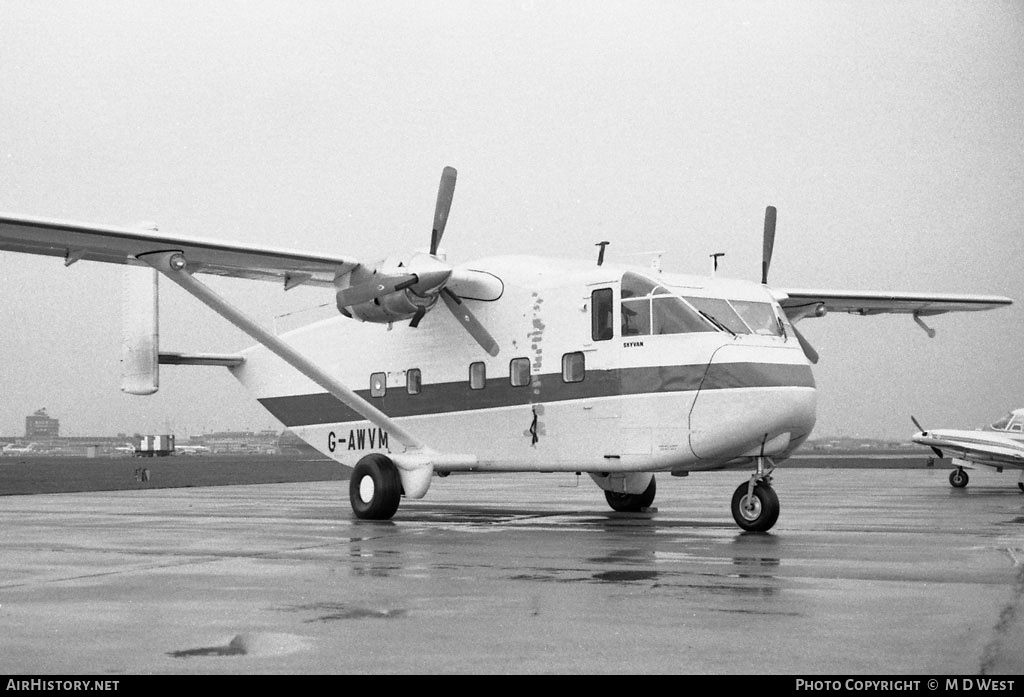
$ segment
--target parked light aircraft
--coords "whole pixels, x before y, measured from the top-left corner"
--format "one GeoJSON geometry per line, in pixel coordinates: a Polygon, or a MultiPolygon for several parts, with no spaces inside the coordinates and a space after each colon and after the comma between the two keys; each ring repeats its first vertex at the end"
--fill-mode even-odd
{"type": "Polygon", "coordinates": [[[766,531],[776,523],[780,504],[771,483],[774,467],[808,438],[815,423],[816,391],[811,369],[818,356],[794,324],[833,311],[858,314],[907,313],[931,334],[922,318],[947,312],[998,308],[1012,301],[996,296],[770,289],[767,282],[776,226],[776,208],[766,209],[761,282],[666,273],[654,268],[604,263],[605,242],[600,242],[596,263],[510,256],[452,265],[440,251],[457,177],[449,166],[441,176],[429,251],[368,263],[348,256],[316,254],[159,234],[152,228],[113,227],[0,214],[0,249],[62,257],[66,265],[87,260],[152,268],[128,274],[127,331],[122,354],[122,390],[149,395],[159,388],[159,364],[224,365],[284,425],[326,455],[353,468],[348,495],[357,518],[390,519],[404,496],[415,499],[425,496],[433,477],[458,472],[587,472],[615,511],[638,511],[650,506],[655,498],[655,472],[683,476],[695,471],[746,468],[753,470],[731,497],[732,516],[743,530],[766,531]],[[202,274],[277,281],[287,290],[303,283],[332,291],[340,315],[277,336],[197,279],[202,274]],[[159,352],[157,271],[257,340],[258,345],[239,354],[187,354],[159,352]]]}
{"type": "Polygon", "coordinates": [[[175,454],[184,455],[192,455],[207,454],[211,452],[209,447],[198,445],[176,445],[174,450],[175,454]]]}
{"type": "Polygon", "coordinates": [[[950,472],[949,480],[952,487],[961,488],[968,486],[969,478],[965,468],[983,467],[1002,472],[1004,468],[1020,469],[1021,473],[1017,485],[1024,493],[1024,407],[1012,411],[991,425],[975,430],[956,430],[950,429],[926,430],[912,417],[913,422],[920,431],[911,437],[914,442],[931,448],[941,460],[949,456],[955,469],[950,472]]]}
{"type": "Polygon", "coordinates": [[[43,450],[39,443],[33,442],[23,446],[19,446],[13,443],[11,443],[3,447],[2,452],[3,455],[16,455],[41,454],[43,450]]]}

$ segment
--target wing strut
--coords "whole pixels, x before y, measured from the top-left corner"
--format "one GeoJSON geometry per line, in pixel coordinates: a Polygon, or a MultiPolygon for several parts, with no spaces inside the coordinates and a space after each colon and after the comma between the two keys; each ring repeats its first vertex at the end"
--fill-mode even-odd
{"type": "Polygon", "coordinates": [[[406,495],[411,498],[421,498],[426,492],[432,476],[435,463],[462,461],[467,458],[437,453],[427,448],[414,436],[388,416],[328,374],[279,337],[267,330],[221,297],[206,285],[195,279],[187,269],[187,262],[183,253],[176,251],[166,251],[139,255],[137,258],[153,267],[317,384],[343,403],[377,426],[386,429],[405,449],[404,453],[391,454],[391,458],[398,467],[406,495]]]}

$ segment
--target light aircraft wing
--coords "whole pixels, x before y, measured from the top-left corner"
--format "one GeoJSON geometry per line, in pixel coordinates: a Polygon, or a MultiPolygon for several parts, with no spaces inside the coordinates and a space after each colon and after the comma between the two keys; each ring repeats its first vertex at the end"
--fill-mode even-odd
{"type": "Polygon", "coordinates": [[[346,274],[360,264],[358,260],[347,256],[316,254],[244,244],[192,239],[184,236],[159,234],[152,229],[140,227],[116,227],[0,213],[0,250],[62,257],[67,265],[82,260],[146,266],[134,258],[140,254],[171,250],[184,252],[191,272],[240,278],[279,281],[289,288],[301,283],[333,287],[335,277],[346,274]]]}
{"type": "Polygon", "coordinates": [[[1011,299],[1001,296],[957,294],[914,293],[869,291],[818,290],[811,289],[781,289],[779,303],[792,321],[809,316],[820,316],[828,312],[839,312],[863,315],[888,314],[910,314],[920,317],[940,314],[948,312],[989,310],[1012,304],[1011,299]]]}
{"type": "Polygon", "coordinates": [[[1020,443],[1008,438],[1004,438],[982,431],[946,431],[940,430],[922,432],[914,435],[912,439],[916,443],[928,446],[941,452],[943,457],[955,457],[975,463],[994,467],[1007,466],[1020,468],[1024,467],[1024,448],[1020,443]]]}

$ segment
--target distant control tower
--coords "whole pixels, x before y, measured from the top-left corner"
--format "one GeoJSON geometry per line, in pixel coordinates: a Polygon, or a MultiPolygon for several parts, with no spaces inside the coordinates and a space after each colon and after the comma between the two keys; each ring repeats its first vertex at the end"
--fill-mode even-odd
{"type": "Polygon", "coordinates": [[[37,411],[32,415],[26,417],[25,436],[26,439],[38,439],[55,438],[59,437],[59,420],[51,417],[46,413],[46,409],[44,408],[37,411]]]}

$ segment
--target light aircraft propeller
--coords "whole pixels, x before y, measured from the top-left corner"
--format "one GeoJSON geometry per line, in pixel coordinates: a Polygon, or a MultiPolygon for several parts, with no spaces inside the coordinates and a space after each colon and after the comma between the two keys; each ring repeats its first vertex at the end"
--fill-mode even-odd
{"type": "Polygon", "coordinates": [[[463,301],[448,285],[453,279],[473,283],[472,272],[459,272],[438,255],[453,199],[457,173],[453,167],[445,167],[440,181],[428,254],[418,254],[408,261],[386,270],[380,266],[372,269],[362,265],[354,269],[347,275],[348,285],[339,289],[336,296],[338,310],[349,316],[354,314],[365,320],[389,322],[398,319],[410,318],[410,326],[415,328],[440,297],[458,321],[488,354],[495,356],[499,353],[499,345],[463,301]]]}
{"type": "MultiPolygon", "coordinates": [[[[773,206],[767,206],[765,214],[763,241],[762,274],[762,284],[768,285],[768,275],[774,246],[777,215],[777,209],[773,206]]],[[[819,359],[819,354],[793,323],[792,329],[805,355],[812,364],[816,364],[819,359]]]]}
{"type": "MultiPolygon", "coordinates": [[[[918,429],[921,433],[926,433],[926,429],[923,428],[913,415],[911,415],[911,419],[914,424],[918,429]]],[[[933,451],[940,459],[944,458],[942,451],[938,448],[934,446],[930,446],[933,451]]]]}

